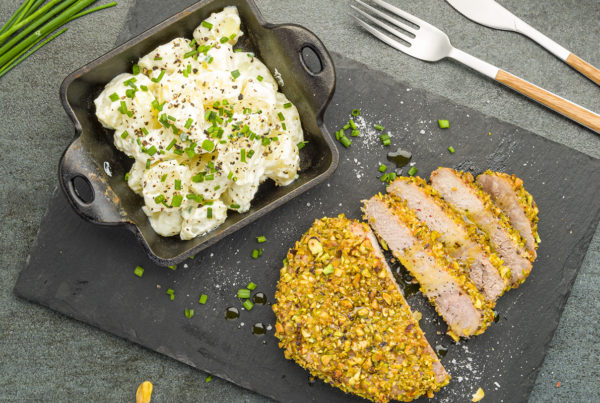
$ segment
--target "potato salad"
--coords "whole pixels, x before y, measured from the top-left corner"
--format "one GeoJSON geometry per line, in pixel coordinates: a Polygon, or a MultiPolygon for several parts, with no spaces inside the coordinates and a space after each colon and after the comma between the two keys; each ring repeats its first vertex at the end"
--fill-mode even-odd
{"type": "Polygon", "coordinates": [[[290,185],[299,175],[299,150],[304,144],[302,127],[297,109],[278,89],[278,84],[269,70],[254,54],[233,48],[242,35],[237,7],[227,7],[222,12],[211,14],[194,32],[192,40],[177,38],[159,47],[138,61],[131,74],[121,74],[113,79],[95,101],[97,117],[103,126],[114,131],[114,145],[136,161],[126,177],[129,187],[145,199],[143,209],[155,231],[165,237],[178,235],[184,240],[189,240],[215,229],[225,221],[229,210],[243,213],[248,211],[261,183],[270,178],[279,186],[290,185]]]}

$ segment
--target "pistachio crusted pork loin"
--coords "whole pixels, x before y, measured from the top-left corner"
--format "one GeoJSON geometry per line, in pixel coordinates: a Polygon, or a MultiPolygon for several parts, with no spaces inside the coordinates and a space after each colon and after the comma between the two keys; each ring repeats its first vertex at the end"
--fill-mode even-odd
{"type": "Polygon", "coordinates": [[[432,187],[440,193],[446,202],[465,215],[481,229],[486,234],[495,253],[503,259],[505,265],[510,268],[512,277],[512,286],[516,287],[524,281],[531,271],[534,255],[525,248],[525,242],[518,231],[512,226],[508,218],[493,202],[489,195],[482,190],[470,173],[459,172],[449,168],[440,168],[431,174],[430,178],[432,187]]]}
{"type": "Polygon", "coordinates": [[[530,252],[535,256],[540,240],[537,230],[538,214],[539,210],[531,194],[526,191],[523,185],[523,181],[515,176],[504,173],[488,171],[477,177],[477,182],[487,194],[488,193],[496,204],[509,218],[513,227],[519,232],[525,241],[525,245],[530,252]]]}
{"type": "Polygon", "coordinates": [[[392,182],[388,188],[388,192],[404,200],[409,208],[413,209],[417,217],[433,231],[439,235],[439,239],[444,245],[450,255],[464,265],[469,276],[475,285],[484,295],[488,300],[495,301],[511,283],[510,269],[503,265],[502,261],[490,248],[487,242],[475,225],[465,222],[463,216],[442,200],[440,195],[420,177],[401,177],[392,182]]]}
{"type": "Polygon", "coordinates": [[[448,334],[456,340],[461,337],[469,337],[483,333],[494,318],[493,306],[494,302],[487,300],[477,289],[469,277],[458,262],[447,255],[444,244],[439,241],[439,234],[431,231],[424,223],[420,221],[413,210],[407,206],[406,202],[396,196],[388,195],[377,195],[364,203],[363,212],[370,225],[404,266],[419,283],[422,291],[449,326],[448,334]]]}
{"type": "Polygon", "coordinates": [[[287,255],[287,264],[282,268],[275,297],[278,302],[272,307],[277,317],[276,334],[287,358],[292,359],[318,377],[348,393],[353,393],[376,402],[386,402],[390,400],[410,401],[424,394],[430,397],[449,382],[450,378],[426,339],[395,281],[373,234],[367,225],[341,217],[325,218],[317,221],[287,255]]]}

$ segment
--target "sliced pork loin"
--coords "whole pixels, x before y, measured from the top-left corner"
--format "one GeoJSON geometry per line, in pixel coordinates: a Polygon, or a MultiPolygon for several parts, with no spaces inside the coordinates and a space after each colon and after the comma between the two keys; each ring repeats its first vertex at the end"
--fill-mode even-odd
{"type": "Polygon", "coordinates": [[[494,318],[493,303],[485,299],[468,277],[461,273],[458,263],[447,255],[442,244],[424,223],[420,222],[412,210],[400,199],[392,195],[378,195],[364,202],[363,210],[366,219],[377,234],[418,282],[422,292],[430,301],[449,326],[448,334],[456,339],[480,334],[484,332],[494,318]]]}
{"type": "Polygon", "coordinates": [[[483,236],[473,224],[466,223],[462,215],[447,204],[435,190],[422,179],[417,177],[402,177],[395,180],[388,188],[388,192],[404,200],[409,208],[413,209],[417,217],[428,226],[430,230],[436,232],[450,255],[461,263],[465,271],[477,288],[488,300],[495,301],[512,283],[509,269],[503,265],[502,261],[489,247],[483,236]]]}
{"type": "Polygon", "coordinates": [[[439,192],[446,202],[465,215],[481,229],[488,237],[493,250],[503,259],[505,265],[510,268],[512,277],[512,284],[515,288],[526,279],[532,268],[533,255],[524,247],[524,241],[520,235],[510,224],[509,220],[493,202],[490,197],[475,183],[471,174],[457,171],[449,168],[440,168],[431,174],[431,183],[433,188],[439,192]]]}
{"type": "Polygon", "coordinates": [[[498,207],[508,216],[512,225],[521,235],[525,241],[525,245],[530,252],[535,256],[538,245],[540,241],[537,231],[538,214],[539,210],[532,196],[525,189],[523,185],[523,181],[515,176],[504,173],[488,171],[477,177],[477,182],[485,192],[489,194],[498,207]]]}
{"type": "Polygon", "coordinates": [[[353,393],[375,402],[410,401],[424,395],[429,397],[449,383],[450,378],[422,332],[388,266],[376,240],[368,225],[340,216],[317,220],[304,236],[289,250],[286,262],[281,270],[273,307],[277,320],[275,329],[286,358],[294,360],[313,375],[348,393],[353,393]]]}

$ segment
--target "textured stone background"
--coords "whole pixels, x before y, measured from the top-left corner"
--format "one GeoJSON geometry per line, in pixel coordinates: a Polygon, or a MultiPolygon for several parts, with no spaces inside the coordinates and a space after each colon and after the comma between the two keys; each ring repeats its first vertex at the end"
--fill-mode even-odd
{"type": "MultiPolygon", "coordinates": [[[[184,365],[37,306],[17,300],[12,293],[12,288],[36,235],[40,222],[57,181],[56,170],[61,153],[72,139],[73,129],[59,102],[58,87],[67,74],[111,49],[124,26],[128,10],[135,0],[118,0],[119,6],[71,23],[67,32],[0,80],[0,220],[2,227],[0,244],[0,401],[133,401],[137,384],[148,378],[155,384],[154,401],[197,401],[258,402],[266,399],[217,379],[205,384],[203,374],[184,365]]],[[[453,62],[429,64],[408,57],[382,45],[358,29],[349,16],[348,7],[350,0],[256,0],[267,19],[273,22],[294,22],[306,26],[319,35],[329,49],[346,55],[407,82],[523,127],[595,157],[600,158],[600,137],[554,114],[453,62]]],[[[600,298],[600,237],[597,233],[576,283],[533,392],[531,401],[598,401],[600,374],[600,298]]],[[[491,30],[469,22],[440,0],[390,0],[395,4],[433,23],[447,32],[456,46],[593,110],[600,111],[600,89],[527,39],[516,34],[491,30]]],[[[600,2],[596,0],[501,0],[502,4],[545,33],[594,65],[600,66],[598,47],[600,40],[600,2]]],[[[0,22],[7,20],[20,1],[0,1],[0,22]]]]}

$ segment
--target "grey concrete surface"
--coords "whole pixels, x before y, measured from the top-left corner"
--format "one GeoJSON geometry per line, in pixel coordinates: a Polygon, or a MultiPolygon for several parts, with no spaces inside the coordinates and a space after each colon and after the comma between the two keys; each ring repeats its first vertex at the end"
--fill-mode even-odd
{"type": "MultiPolygon", "coordinates": [[[[118,0],[120,6],[71,23],[69,31],[0,80],[0,221],[2,225],[0,244],[0,401],[133,401],[137,385],[146,378],[155,384],[154,401],[258,402],[266,399],[217,379],[206,384],[203,373],[45,309],[16,299],[11,291],[32,243],[56,183],[56,168],[61,153],[72,139],[73,129],[59,102],[58,89],[63,77],[80,66],[111,49],[125,21],[127,12],[134,0],[118,0]]],[[[420,87],[523,127],[595,157],[600,157],[600,137],[554,114],[453,62],[427,64],[398,53],[377,42],[357,28],[348,15],[349,0],[322,1],[316,0],[256,0],[265,16],[272,22],[294,22],[306,26],[318,34],[330,49],[392,74],[416,87],[420,87]]],[[[593,402],[600,396],[600,327],[600,236],[597,232],[582,268],[532,394],[531,402],[593,402]]],[[[593,110],[600,111],[600,89],[527,39],[516,34],[491,30],[469,22],[440,0],[390,0],[445,30],[456,46],[593,110]]],[[[532,24],[591,63],[600,66],[598,47],[600,40],[600,2],[596,0],[500,0],[503,4],[532,24]]],[[[20,1],[0,1],[0,21],[5,21],[20,1]]]]}

